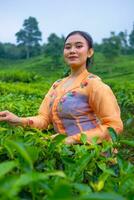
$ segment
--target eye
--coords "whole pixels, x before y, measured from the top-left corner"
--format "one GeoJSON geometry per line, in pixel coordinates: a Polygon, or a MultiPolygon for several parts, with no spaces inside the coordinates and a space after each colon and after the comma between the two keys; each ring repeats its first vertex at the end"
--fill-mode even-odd
{"type": "Polygon", "coordinates": [[[83,47],[83,45],[82,44],[78,44],[77,43],[76,48],[78,48],[78,49],[83,47]]]}
{"type": "Polygon", "coordinates": [[[79,49],[83,47],[83,43],[79,42],[76,42],[75,46],[78,50],[79,49]]]}
{"type": "Polygon", "coordinates": [[[71,46],[69,45],[65,45],[64,49],[68,49],[67,50],[71,48],[71,46]]]}

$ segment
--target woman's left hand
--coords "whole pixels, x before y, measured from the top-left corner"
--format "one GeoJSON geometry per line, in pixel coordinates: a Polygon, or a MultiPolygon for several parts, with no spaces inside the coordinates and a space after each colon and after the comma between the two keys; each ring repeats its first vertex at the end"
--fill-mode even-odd
{"type": "Polygon", "coordinates": [[[72,137],[74,136],[68,136],[65,140],[65,144],[76,144],[78,142],[72,137]]]}
{"type": "MultiPolygon", "coordinates": [[[[74,140],[73,136],[70,136],[66,137],[64,141],[65,141],[65,144],[76,144],[77,143],[75,139],[74,140]]],[[[58,133],[51,136],[52,140],[53,139],[60,134],[58,133]]]]}

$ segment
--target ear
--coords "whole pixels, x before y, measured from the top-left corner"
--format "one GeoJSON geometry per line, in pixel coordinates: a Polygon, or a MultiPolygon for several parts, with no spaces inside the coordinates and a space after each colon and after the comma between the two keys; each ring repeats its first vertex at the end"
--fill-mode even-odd
{"type": "Polygon", "coordinates": [[[93,47],[92,49],[91,47],[88,51],[88,58],[92,57],[94,53],[93,47]]]}

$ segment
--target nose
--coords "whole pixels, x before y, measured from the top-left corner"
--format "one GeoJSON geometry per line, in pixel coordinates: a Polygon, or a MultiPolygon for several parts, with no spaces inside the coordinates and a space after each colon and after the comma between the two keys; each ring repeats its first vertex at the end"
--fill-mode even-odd
{"type": "Polygon", "coordinates": [[[76,51],[76,49],[73,45],[70,49],[70,53],[75,53],[76,51]]]}

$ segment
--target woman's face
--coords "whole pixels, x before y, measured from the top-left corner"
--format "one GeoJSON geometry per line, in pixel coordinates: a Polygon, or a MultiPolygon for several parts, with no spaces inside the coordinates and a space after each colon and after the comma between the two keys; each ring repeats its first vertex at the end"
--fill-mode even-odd
{"type": "Polygon", "coordinates": [[[64,57],[65,61],[70,67],[75,68],[79,67],[84,66],[86,67],[86,63],[87,57],[91,57],[93,53],[93,49],[89,48],[88,44],[85,38],[78,34],[73,34],[75,35],[72,35],[66,40],[64,48],[64,57]]]}

